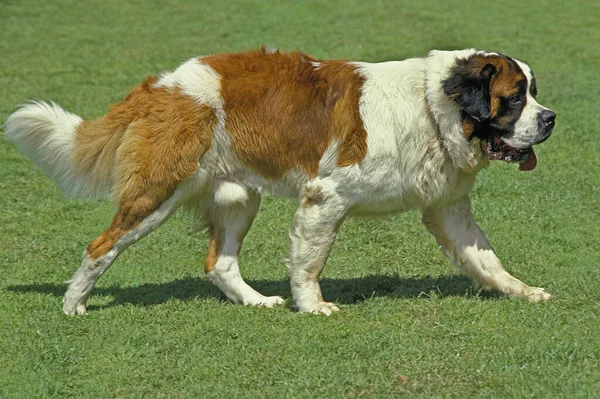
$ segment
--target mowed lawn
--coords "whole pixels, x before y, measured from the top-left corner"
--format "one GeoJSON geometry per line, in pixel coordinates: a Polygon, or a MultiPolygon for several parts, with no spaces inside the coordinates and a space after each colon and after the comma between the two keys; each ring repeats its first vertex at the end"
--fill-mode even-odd
{"type": "Polygon", "coordinates": [[[54,184],[0,135],[0,397],[234,398],[383,397],[592,398],[600,394],[600,154],[600,4],[594,0],[567,2],[507,0],[501,2],[423,1],[176,1],[0,1],[0,124],[21,103],[34,99],[52,100],[85,118],[97,118],[148,75],[172,68],[195,55],[268,46],[301,50],[321,58],[381,61],[425,55],[432,48],[451,49],[471,47],[504,53],[527,61],[536,73],[540,102],[557,111],[557,126],[551,139],[537,148],[538,169],[524,174],[514,165],[497,162],[481,173],[472,197],[475,216],[509,271],[530,285],[545,287],[553,296],[552,302],[536,305],[479,292],[447,261],[414,212],[375,220],[351,219],[343,227],[322,278],[324,297],[340,304],[341,312],[331,317],[296,314],[289,306],[290,293],[283,261],[289,244],[287,234],[295,207],[294,201],[266,197],[242,252],[242,270],[249,283],[267,295],[283,295],[289,303],[276,309],[256,309],[233,305],[204,278],[202,266],[207,247],[206,235],[194,232],[183,213],[123,254],[96,286],[85,317],[66,317],[60,308],[66,281],[77,268],[86,243],[108,226],[114,210],[109,202],[65,199],[54,184]]]}

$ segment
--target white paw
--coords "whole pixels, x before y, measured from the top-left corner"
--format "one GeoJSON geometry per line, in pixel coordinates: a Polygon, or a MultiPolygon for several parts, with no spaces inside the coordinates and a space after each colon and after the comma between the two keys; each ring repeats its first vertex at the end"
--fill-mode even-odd
{"type": "Polygon", "coordinates": [[[527,300],[533,303],[546,302],[550,300],[552,296],[544,289],[539,287],[528,287],[528,292],[526,292],[525,296],[527,300]]]}
{"type": "Polygon", "coordinates": [[[279,296],[263,296],[261,295],[255,298],[249,299],[243,301],[243,305],[246,306],[263,307],[272,308],[277,305],[284,304],[284,299],[279,296]]]}
{"type": "Polygon", "coordinates": [[[63,311],[66,315],[73,316],[77,316],[86,314],[86,308],[85,303],[76,303],[75,301],[71,301],[69,300],[65,297],[64,299],[63,297],[63,311]]]}
{"type": "Polygon", "coordinates": [[[336,312],[339,312],[340,310],[336,305],[330,302],[322,302],[321,304],[320,302],[318,309],[317,314],[324,315],[328,316],[336,312]]]}
{"type": "Polygon", "coordinates": [[[315,314],[329,316],[336,312],[339,312],[340,309],[334,304],[330,302],[320,302],[312,306],[298,306],[298,311],[301,313],[313,313],[315,314]]]}

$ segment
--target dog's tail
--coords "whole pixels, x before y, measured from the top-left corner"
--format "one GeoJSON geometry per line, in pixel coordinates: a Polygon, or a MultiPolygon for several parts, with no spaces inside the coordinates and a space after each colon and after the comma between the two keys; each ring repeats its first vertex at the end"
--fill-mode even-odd
{"type": "Polygon", "coordinates": [[[55,181],[68,196],[88,198],[106,196],[111,191],[116,153],[120,138],[119,129],[97,129],[97,121],[84,121],[78,116],[65,110],[55,103],[33,102],[23,106],[7,118],[4,128],[6,137],[15,143],[21,152],[30,158],[47,174],[55,181]]]}

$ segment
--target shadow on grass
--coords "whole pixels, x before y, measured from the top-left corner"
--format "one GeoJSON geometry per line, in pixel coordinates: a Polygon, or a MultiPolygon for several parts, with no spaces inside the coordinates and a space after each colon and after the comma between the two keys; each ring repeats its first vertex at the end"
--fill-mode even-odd
{"type": "MultiPolygon", "coordinates": [[[[414,298],[428,298],[434,295],[438,297],[458,296],[463,297],[472,297],[476,295],[486,298],[495,298],[499,296],[492,293],[478,293],[473,287],[470,279],[460,275],[434,277],[427,276],[419,277],[371,276],[349,279],[324,279],[320,280],[325,299],[330,300],[343,304],[353,304],[375,297],[414,298]]],[[[113,304],[120,304],[153,305],[163,303],[171,299],[186,300],[194,298],[218,298],[226,300],[223,294],[209,281],[199,278],[189,277],[166,283],[158,283],[146,284],[134,287],[97,287],[91,295],[110,296],[114,298],[113,304]]],[[[288,280],[281,281],[255,280],[247,282],[255,289],[265,295],[279,295],[289,299],[290,293],[288,280]]],[[[51,294],[58,297],[63,296],[67,285],[43,283],[28,285],[14,285],[6,288],[11,291],[22,293],[36,293],[51,294]]]]}

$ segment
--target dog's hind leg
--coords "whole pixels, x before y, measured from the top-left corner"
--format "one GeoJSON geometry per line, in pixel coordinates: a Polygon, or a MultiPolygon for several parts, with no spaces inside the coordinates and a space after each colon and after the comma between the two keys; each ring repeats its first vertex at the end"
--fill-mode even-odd
{"type": "Polygon", "coordinates": [[[239,262],[239,255],[243,240],[251,226],[259,207],[261,198],[257,192],[247,192],[240,186],[228,182],[217,186],[217,192],[215,196],[215,202],[211,208],[209,218],[209,228],[211,236],[205,266],[205,274],[233,303],[251,306],[273,307],[284,302],[283,298],[276,296],[264,296],[249,286],[243,279],[240,273],[239,262]],[[222,192],[232,189],[240,195],[235,195],[235,201],[232,196],[222,192]]]}
{"type": "Polygon", "coordinates": [[[466,197],[453,204],[440,208],[426,210],[423,214],[423,221],[428,230],[434,235],[438,243],[443,249],[445,253],[457,266],[463,272],[475,280],[478,285],[487,289],[492,289],[503,293],[510,297],[521,297],[533,302],[541,302],[550,300],[551,295],[542,288],[528,286],[507,272],[494,252],[485,236],[474,220],[471,211],[469,198],[466,197]]]}
{"type": "Polygon", "coordinates": [[[320,275],[324,267],[338,230],[344,219],[347,208],[341,198],[332,190],[328,191],[318,182],[310,182],[305,188],[300,199],[301,203],[295,214],[293,227],[290,233],[291,241],[291,248],[287,263],[293,299],[298,312],[309,312],[318,314],[329,315],[340,310],[334,304],[324,301],[318,281],[320,275]]]}
{"type": "Polygon", "coordinates": [[[118,256],[131,245],[150,233],[167,220],[173,213],[187,198],[191,191],[192,181],[186,181],[179,186],[170,197],[153,210],[148,208],[148,197],[141,196],[132,201],[122,203],[118,211],[115,215],[109,228],[89,243],[84,252],[82,263],[69,282],[68,288],[63,300],[63,310],[66,315],[80,315],[86,312],[86,302],[97,280],[111,265],[118,256]]]}

